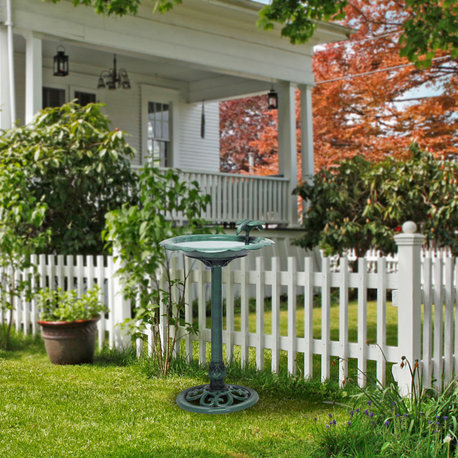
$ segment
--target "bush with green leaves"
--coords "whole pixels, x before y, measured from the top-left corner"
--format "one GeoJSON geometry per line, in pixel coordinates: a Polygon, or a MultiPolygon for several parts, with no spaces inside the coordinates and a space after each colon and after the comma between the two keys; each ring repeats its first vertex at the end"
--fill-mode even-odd
{"type": "Polygon", "coordinates": [[[113,247],[114,254],[120,262],[119,272],[123,281],[125,297],[138,306],[133,311],[134,318],[126,323],[137,337],[146,338],[144,332],[147,327],[152,331],[153,343],[149,350],[163,374],[167,375],[175,339],[171,334],[171,325],[181,324],[193,331],[192,325],[181,320],[184,307],[184,289],[186,285],[186,278],[179,280],[171,277],[168,257],[160,242],[170,237],[188,233],[209,232],[206,222],[201,216],[210,200],[210,196],[201,194],[197,181],[189,183],[180,180],[180,174],[171,168],[163,172],[147,163],[141,171],[139,178],[139,205],[125,205],[108,213],[104,237],[113,247]],[[160,332],[159,326],[161,311],[167,318],[167,324],[165,335],[160,332]],[[173,286],[179,289],[178,297],[174,298],[172,291],[173,286]],[[161,270],[166,279],[161,284],[160,276],[161,270]]]}
{"type": "Polygon", "coordinates": [[[450,246],[455,256],[458,252],[458,238],[456,232],[458,225],[458,196],[456,191],[458,180],[458,162],[437,159],[430,153],[422,151],[417,145],[412,144],[408,158],[403,160],[390,157],[379,163],[372,163],[360,156],[344,160],[329,170],[323,169],[314,176],[313,183],[302,183],[294,190],[304,201],[305,212],[303,221],[304,235],[295,243],[307,249],[319,246],[327,255],[342,254],[345,250],[354,248],[358,256],[363,256],[369,248],[375,248],[386,254],[396,252],[396,246],[393,237],[405,221],[411,220],[417,223],[420,232],[425,235],[427,244],[435,247],[450,246]]]}
{"type": "Polygon", "coordinates": [[[0,324],[0,346],[4,348],[8,347],[12,324],[12,314],[15,302],[24,296],[28,301],[31,297],[31,283],[27,277],[20,274],[27,270],[32,277],[37,271],[31,262],[31,255],[42,248],[48,239],[48,231],[41,229],[47,208],[46,204],[43,200],[31,194],[26,186],[30,177],[25,158],[18,158],[15,162],[2,161],[0,156],[0,308],[2,312],[0,324]]]}
{"type": "Polygon", "coordinates": [[[53,290],[46,288],[39,290],[36,294],[37,306],[41,312],[40,315],[40,320],[45,321],[63,321],[67,322],[83,320],[88,320],[100,317],[101,313],[109,311],[100,299],[100,287],[96,285],[78,298],[78,294],[76,290],[64,290],[60,288],[53,290]]]}
{"type": "Polygon", "coordinates": [[[43,109],[29,125],[6,130],[0,136],[0,174],[19,163],[23,174],[22,192],[47,206],[43,220],[35,232],[50,232],[51,236],[42,250],[48,253],[67,254],[101,254],[105,245],[100,237],[105,224],[105,213],[118,207],[127,202],[135,201],[135,192],[136,177],[130,166],[129,158],[133,157],[134,151],[126,142],[124,133],[118,129],[110,130],[108,119],[103,115],[99,104],[89,104],[83,107],[75,103],[68,103],[60,107],[43,109]]]}

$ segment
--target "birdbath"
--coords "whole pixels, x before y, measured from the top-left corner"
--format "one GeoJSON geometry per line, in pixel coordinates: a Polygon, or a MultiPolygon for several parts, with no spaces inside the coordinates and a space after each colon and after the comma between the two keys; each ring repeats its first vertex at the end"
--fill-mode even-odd
{"type": "Polygon", "coordinates": [[[177,403],[182,409],[193,412],[214,414],[235,412],[252,406],[258,401],[259,397],[255,391],[246,387],[225,383],[226,371],[222,356],[222,267],[226,266],[234,259],[246,256],[251,251],[274,244],[272,240],[260,237],[250,237],[249,233],[253,228],[262,229],[262,223],[258,221],[243,220],[237,228],[237,235],[211,234],[202,234],[179,236],[162,241],[160,245],[169,250],[182,252],[188,257],[200,260],[207,266],[211,268],[211,360],[209,366],[209,375],[210,383],[189,388],[181,392],[177,398],[177,403]],[[242,231],[246,231],[246,235],[239,235],[242,231]]]}

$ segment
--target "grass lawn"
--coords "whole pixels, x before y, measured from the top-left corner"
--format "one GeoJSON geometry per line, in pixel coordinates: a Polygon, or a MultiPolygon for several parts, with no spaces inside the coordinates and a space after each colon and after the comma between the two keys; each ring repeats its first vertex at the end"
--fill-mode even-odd
{"type": "MultiPolygon", "coordinates": [[[[242,371],[236,364],[228,368],[227,382],[249,386],[259,393],[260,401],[249,410],[223,415],[206,415],[190,413],[180,409],[175,402],[177,394],[184,389],[207,382],[206,369],[178,362],[167,379],[153,377],[147,361],[137,361],[129,355],[121,355],[107,351],[98,354],[93,365],[69,366],[57,366],[50,364],[40,340],[21,341],[15,338],[12,350],[0,352],[0,457],[35,456],[201,456],[205,457],[230,456],[318,456],[313,451],[313,438],[316,426],[315,417],[323,424],[331,413],[337,419],[346,420],[347,410],[326,401],[333,399],[342,402],[343,394],[335,384],[322,384],[317,381],[306,382],[298,378],[288,378],[286,374],[272,375],[268,370],[260,373],[251,368],[242,371]]],[[[369,338],[375,339],[375,310],[372,302],[368,310],[369,338]]],[[[338,307],[332,307],[333,338],[338,324],[338,307]]],[[[356,309],[353,303],[350,308],[350,321],[352,328],[356,329],[356,309]]],[[[315,338],[319,337],[319,309],[315,309],[315,338]]],[[[303,310],[298,309],[298,334],[303,322],[303,310]]],[[[281,328],[285,336],[286,312],[282,311],[281,328]]],[[[266,333],[270,330],[270,313],[266,310],[266,333]]],[[[388,312],[389,322],[396,315],[388,312]]]]}
{"type": "Polygon", "coordinates": [[[176,405],[175,398],[180,391],[188,387],[205,382],[205,371],[198,368],[179,370],[166,379],[147,377],[140,363],[127,362],[107,352],[98,355],[93,365],[69,366],[56,366],[49,363],[41,343],[37,342],[0,354],[0,457],[33,456],[283,456],[309,456],[315,416],[324,417],[329,413],[339,416],[344,414],[342,409],[322,402],[332,396],[333,390],[317,383],[282,380],[268,375],[257,374],[253,371],[229,370],[228,381],[245,384],[257,390],[261,400],[249,410],[223,415],[204,415],[185,412],[176,405]]]}

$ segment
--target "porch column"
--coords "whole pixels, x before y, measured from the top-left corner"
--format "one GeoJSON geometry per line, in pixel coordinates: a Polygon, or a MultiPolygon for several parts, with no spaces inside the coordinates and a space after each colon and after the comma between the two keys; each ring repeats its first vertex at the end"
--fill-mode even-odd
{"type": "Polygon", "coordinates": [[[26,43],[26,89],[25,120],[26,125],[31,122],[35,114],[42,109],[42,40],[31,32],[25,35],[26,43]]]}
{"type": "Polygon", "coordinates": [[[290,83],[283,83],[277,87],[278,95],[278,132],[279,164],[279,173],[289,180],[287,201],[289,226],[298,226],[298,213],[297,196],[290,195],[297,184],[297,155],[296,132],[295,87],[290,83]]]}
{"type": "Polygon", "coordinates": [[[313,135],[313,125],[312,102],[312,93],[313,87],[308,85],[304,85],[300,87],[301,117],[301,159],[302,165],[301,170],[302,180],[310,183],[314,173],[314,158],[313,135]]]}
{"type": "Polygon", "coordinates": [[[7,129],[11,127],[12,123],[12,119],[10,97],[9,68],[8,53],[8,35],[7,28],[0,24],[0,98],[0,129],[7,129]]]}

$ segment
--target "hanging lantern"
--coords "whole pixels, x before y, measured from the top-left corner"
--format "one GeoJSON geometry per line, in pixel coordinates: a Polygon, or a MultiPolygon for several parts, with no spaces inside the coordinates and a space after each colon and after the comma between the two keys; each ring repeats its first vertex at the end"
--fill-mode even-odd
{"type": "Polygon", "coordinates": [[[54,72],[54,76],[63,77],[69,75],[69,57],[65,54],[65,50],[63,46],[57,46],[57,53],[53,59],[54,61],[53,66],[54,72]]]}
{"type": "Polygon", "coordinates": [[[278,109],[278,95],[276,91],[272,88],[269,92],[267,96],[268,109],[270,110],[274,109],[278,109]]]}

